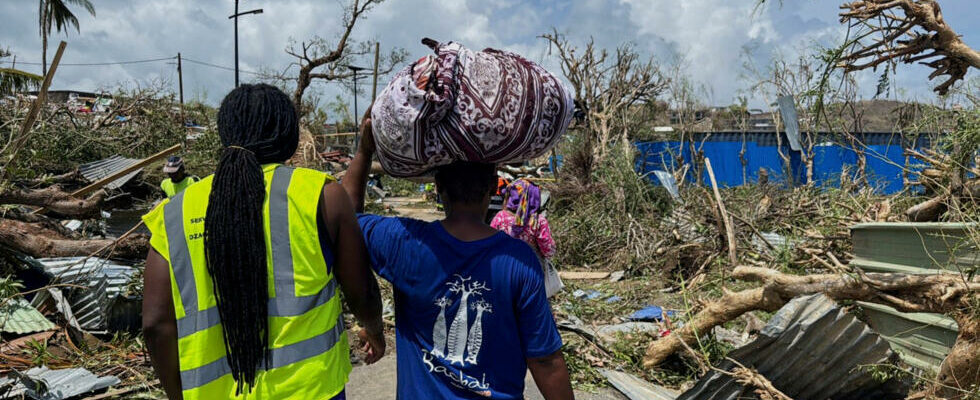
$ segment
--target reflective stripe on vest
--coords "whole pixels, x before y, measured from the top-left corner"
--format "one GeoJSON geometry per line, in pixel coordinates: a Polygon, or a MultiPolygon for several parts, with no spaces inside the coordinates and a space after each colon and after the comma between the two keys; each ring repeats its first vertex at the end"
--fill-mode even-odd
{"type": "MultiPolygon", "coordinates": [[[[293,169],[281,166],[274,169],[269,197],[269,238],[271,242],[276,297],[269,299],[268,316],[287,317],[302,315],[329,301],[336,295],[336,281],[332,276],[318,293],[307,296],[295,296],[295,280],[290,240],[288,187],[292,179],[293,169]]],[[[183,209],[184,191],[171,198],[163,209],[169,247],[169,256],[175,280],[184,310],[184,318],[177,319],[178,337],[183,338],[221,323],[217,306],[200,311],[194,272],[185,233],[183,209]]],[[[317,336],[281,347],[267,350],[271,368],[278,368],[322,354],[330,350],[339,342],[344,330],[343,318],[341,313],[333,328],[317,336]]],[[[183,391],[193,389],[213,381],[231,372],[225,355],[208,364],[180,372],[183,391]]]]}

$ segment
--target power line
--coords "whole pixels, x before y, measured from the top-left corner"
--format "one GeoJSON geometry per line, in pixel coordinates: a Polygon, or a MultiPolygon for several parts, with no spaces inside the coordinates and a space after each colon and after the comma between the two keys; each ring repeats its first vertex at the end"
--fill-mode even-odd
{"type": "MultiPolygon", "coordinates": [[[[195,64],[230,71],[236,71],[233,67],[224,66],[206,62],[192,59],[186,57],[182,57],[182,60],[195,64]]],[[[265,73],[245,70],[239,69],[239,72],[267,78],[286,79],[290,79],[267,73],[265,73]]]]}
{"type": "MultiPolygon", "coordinates": [[[[62,66],[99,66],[122,65],[145,63],[164,61],[176,59],[175,55],[169,57],[139,60],[121,61],[112,62],[92,63],[59,63],[59,67],[62,66]]],[[[32,65],[43,65],[39,62],[31,62],[17,61],[17,64],[32,65]]],[[[13,64],[12,61],[3,60],[1,62],[13,64]]]]}
{"type": "MultiPolygon", "coordinates": [[[[136,60],[119,61],[94,63],[59,63],[59,66],[77,66],[84,67],[103,66],[126,65],[176,60],[176,56],[136,60]]],[[[234,71],[234,68],[183,57],[184,61],[204,66],[230,71],[234,71]]],[[[239,69],[239,72],[265,78],[293,80],[296,78],[288,78],[272,74],[239,69]]],[[[316,80],[312,82],[324,84],[329,83],[342,84],[341,80],[316,80]]],[[[39,62],[27,62],[17,60],[16,65],[33,65],[31,66],[43,65],[39,62]]],[[[13,60],[0,60],[0,63],[14,64],[13,60]]],[[[387,85],[387,82],[379,82],[379,86],[383,87],[387,85]]]]}

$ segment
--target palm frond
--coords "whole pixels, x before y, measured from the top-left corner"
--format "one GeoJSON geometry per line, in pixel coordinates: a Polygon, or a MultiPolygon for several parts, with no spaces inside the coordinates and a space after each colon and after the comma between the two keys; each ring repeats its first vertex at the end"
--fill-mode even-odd
{"type": "Polygon", "coordinates": [[[65,31],[68,27],[74,27],[76,31],[80,31],[79,21],[76,16],[69,7],[69,5],[79,6],[85,9],[92,16],[96,15],[94,7],[90,0],[39,0],[41,3],[41,7],[46,7],[46,12],[41,12],[41,29],[50,34],[52,26],[59,32],[65,31]]]}
{"type": "Polygon", "coordinates": [[[11,68],[0,68],[0,95],[4,95],[11,94],[18,91],[23,91],[37,89],[43,80],[42,76],[27,72],[11,68]]]}
{"type": "Polygon", "coordinates": [[[61,0],[68,4],[76,5],[83,7],[88,13],[94,17],[96,14],[94,6],[90,0],[61,0]]]}

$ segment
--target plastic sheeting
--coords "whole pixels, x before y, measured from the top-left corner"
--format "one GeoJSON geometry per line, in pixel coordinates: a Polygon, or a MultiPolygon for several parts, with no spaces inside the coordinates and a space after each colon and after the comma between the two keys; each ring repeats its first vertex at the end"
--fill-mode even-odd
{"type": "MultiPolygon", "coordinates": [[[[696,135],[689,141],[684,143],[673,141],[635,143],[640,155],[636,158],[636,167],[639,172],[648,175],[653,183],[660,183],[651,172],[658,170],[674,171],[680,168],[681,163],[694,164],[693,153],[699,153],[710,159],[719,186],[730,187],[758,182],[760,169],[766,171],[770,182],[791,182],[798,184],[806,184],[806,168],[800,157],[800,152],[793,151],[785,134],[780,133],[780,141],[775,132],[716,132],[696,135]],[[780,152],[790,158],[789,177],[780,152]]],[[[864,150],[866,162],[865,169],[870,183],[885,195],[903,190],[903,169],[906,165],[903,149],[903,139],[901,135],[888,133],[866,133],[859,137],[856,146],[864,150]]],[[[832,142],[829,135],[819,134],[813,152],[814,161],[813,182],[818,185],[837,186],[841,180],[841,174],[846,170],[853,178],[858,164],[858,154],[850,144],[832,142]]],[[[689,182],[698,182],[696,173],[704,168],[692,168],[686,177],[689,182]]],[[[921,148],[928,143],[922,138],[914,147],[921,148]]],[[[707,171],[702,171],[701,182],[708,182],[707,171]]],[[[923,166],[912,159],[909,166],[915,168],[923,166]]]]}

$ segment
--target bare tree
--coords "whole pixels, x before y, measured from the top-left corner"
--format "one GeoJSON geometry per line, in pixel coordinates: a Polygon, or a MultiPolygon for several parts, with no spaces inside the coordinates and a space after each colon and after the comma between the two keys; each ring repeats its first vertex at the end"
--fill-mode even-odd
{"type": "Polygon", "coordinates": [[[592,164],[599,164],[604,161],[617,135],[625,149],[629,147],[629,134],[643,122],[633,117],[638,106],[652,104],[658,95],[666,90],[669,82],[652,57],[644,61],[631,44],[624,44],[616,49],[615,55],[611,55],[604,49],[597,49],[592,38],[583,49],[577,48],[555,29],[552,33],[542,35],[557,52],[560,58],[562,71],[574,90],[576,106],[584,113],[586,135],[582,147],[591,150],[592,164]]]}
{"type": "Polygon", "coordinates": [[[919,62],[934,69],[930,75],[930,79],[945,75],[947,79],[933,90],[944,96],[954,83],[964,78],[970,67],[980,69],[980,53],[966,45],[955,31],[944,20],[937,0],[861,0],[842,4],[841,22],[849,23],[852,29],[857,28],[859,32],[850,51],[841,58],[839,65],[847,72],[875,68],[884,63],[893,64],[898,61],[905,63],[919,62]]]}
{"type": "MultiPolygon", "coordinates": [[[[363,42],[354,42],[351,35],[358,20],[364,18],[364,14],[374,6],[385,0],[352,0],[344,9],[343,25],[344,29],[336,44],[332,44],[322,37],[316,36],[307,41],[301,42],[298,47],[292,44],[286,48],[286,53],[296,58],[299,66],[299,72],[296,81],[296,87],[293,93],[293,100],[301,116],[306,114],[312,109],[303,105],[303,95],[314,79],[332,81],[352,78],[355,74],[346,67],[353,59],[371,53],[374,47],[373,43],[363,42]]],[[[400,64],[406,57],[404,50],[394,49],[380,61],[379,74],[386,74],[392,71],[396,65],[400,64]]]]}

